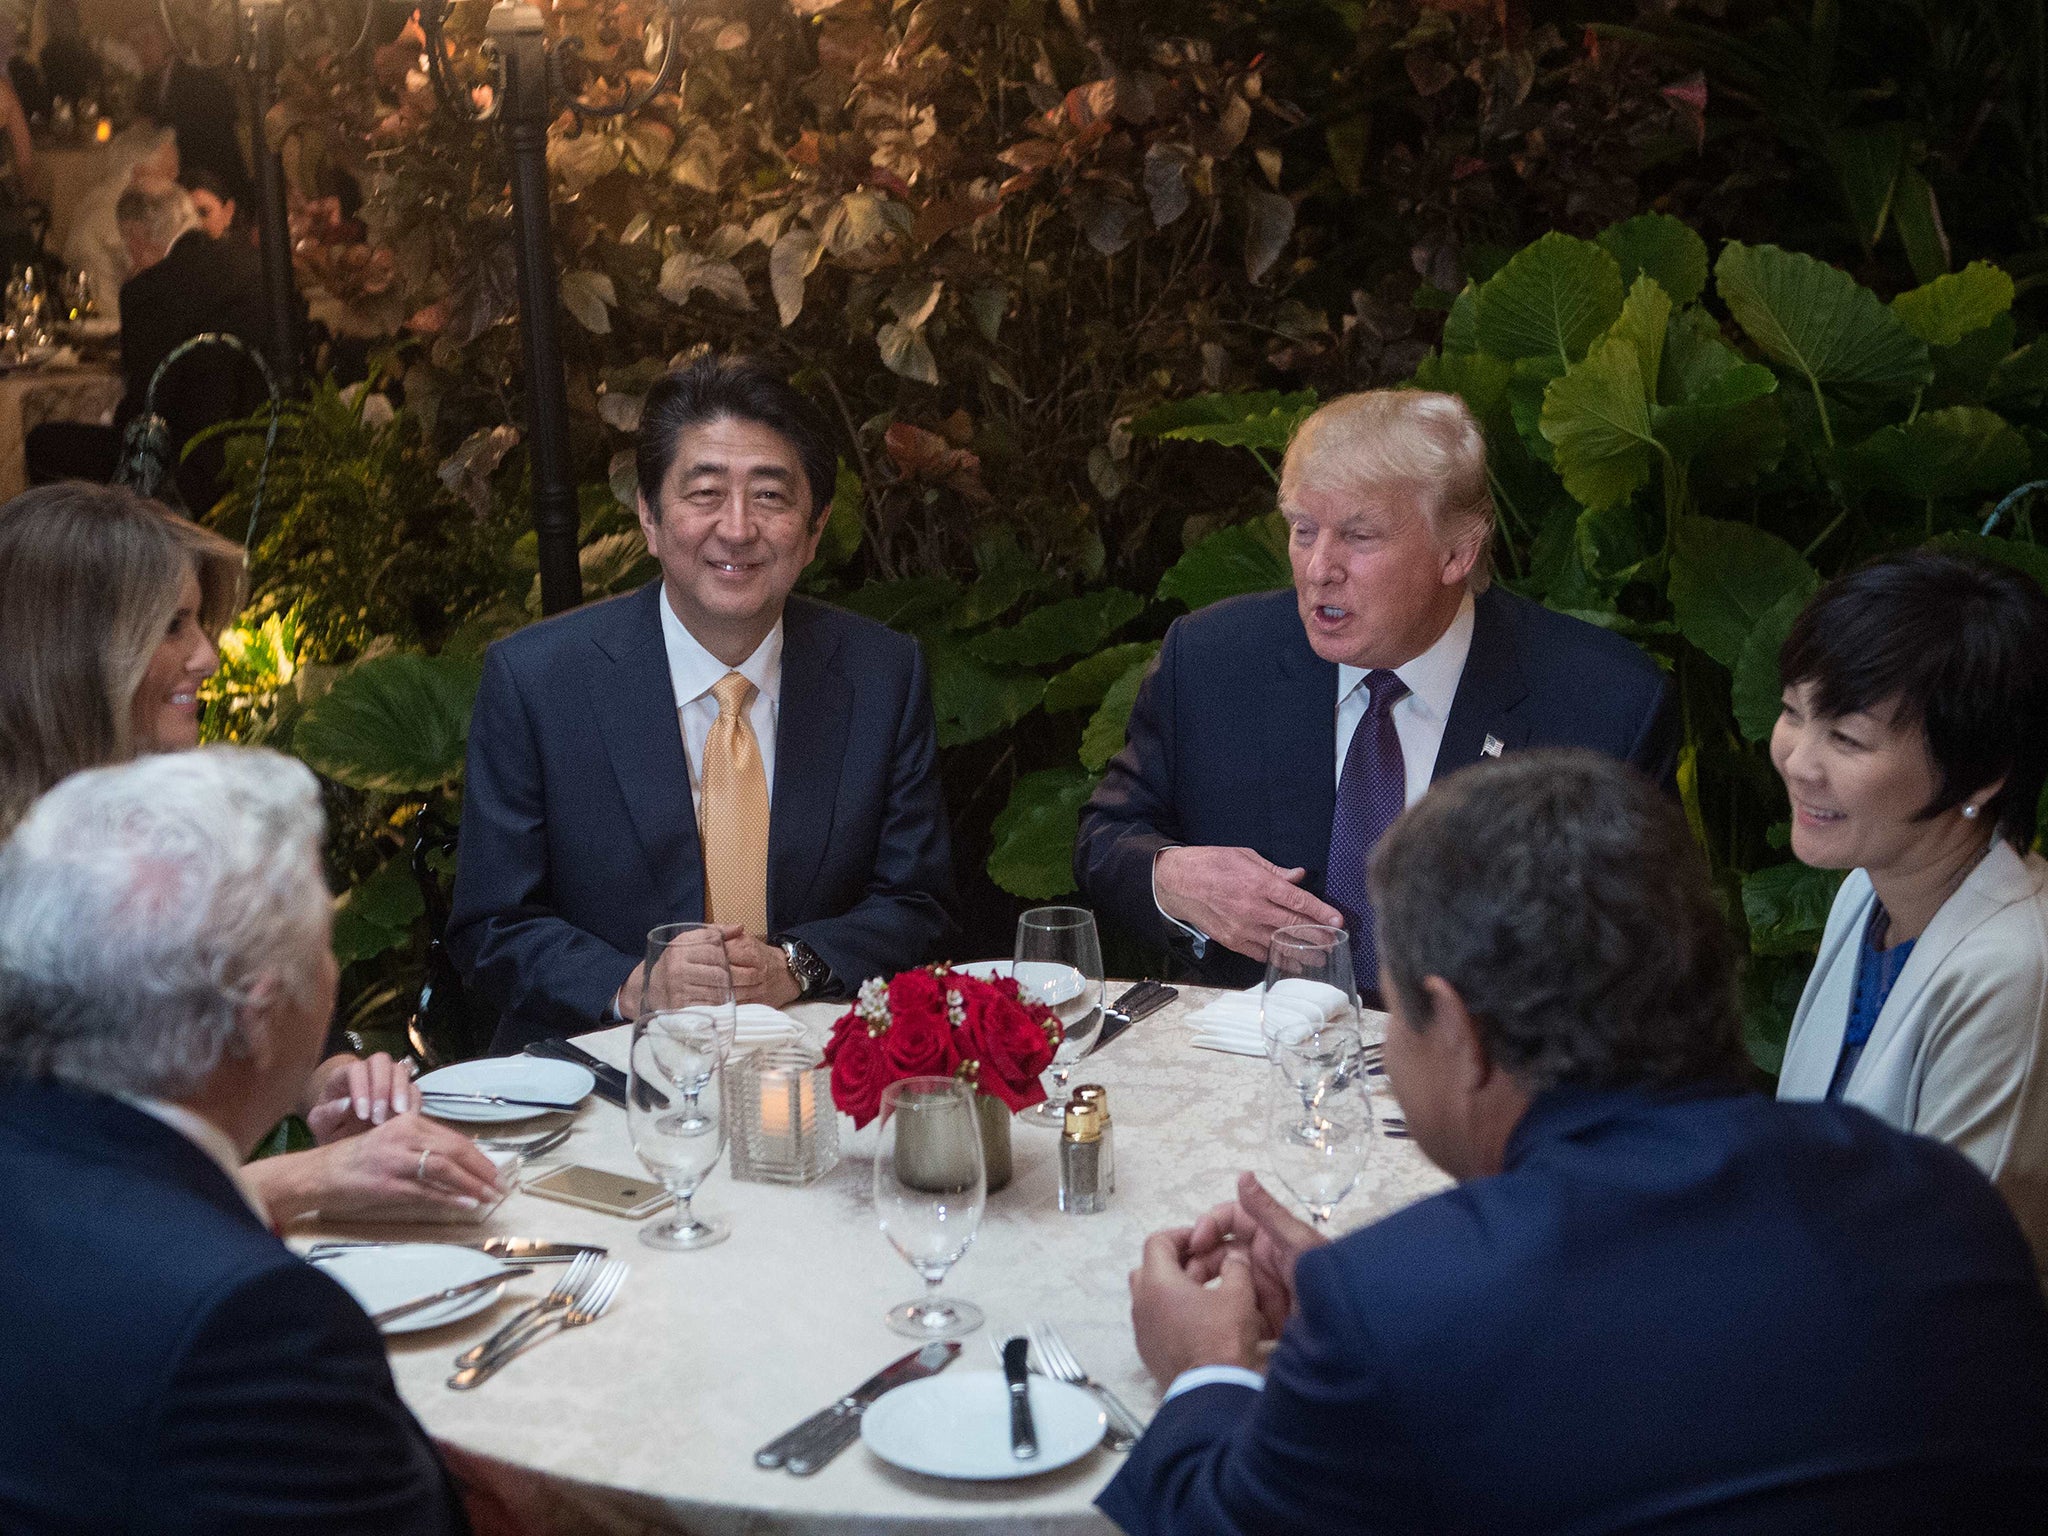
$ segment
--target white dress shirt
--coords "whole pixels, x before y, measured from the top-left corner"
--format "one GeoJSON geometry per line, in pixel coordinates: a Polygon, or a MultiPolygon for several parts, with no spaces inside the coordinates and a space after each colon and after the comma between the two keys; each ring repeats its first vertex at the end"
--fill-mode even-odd
{"type": "Polygon", "coordinates": [[[679,620],[665,594],[659,606],[663,639],[688,762],[693,803],[701,807],[703,762],[708,738],[720,710],[712,689],[729,671],[738,671],[756,687],[746,715],[757,739],[771,806],[775,781],[775,737],[778,712],[784,630],[780,619],[752,654],[736,667],[729,667],[710,653],[679,620]]]}
{"type": "MultiPolygon", "coordinates": [[[[1410,691],[1393,706],[1392,717],[1403,754],[1406,781],[1404,805],[1413,806],[1429,789],[1447,721],[1469,653],[1475,624],[1475,599],[1468,589],[1447,629],[1425,652],[1393,670],[1410,691]]],[[[1339,784],[1353,735],[1368,707],[1370,690],[1360,687],[1368,671],[1348,664],[1338,664],[1334,773],[1339,784]]],[[[1198,959],[1205,952],[1209,936],[1164,912],[1158,901],[1155,857],[1153,880],[1154,901],[1162,916],[1195,940],[1198,959]]]]}
{"type": "Polygon", "coordinates": [[[267,1228],[271,1225],[269,1216],[260,1199],[245,1178],[242,1159],[226,1134],[209,1121],[180,1105],[154,1098],[121,1094],[122,1101],[156,1119],[187,1139],[222,1169],[251,1210],[267,1228]]]}

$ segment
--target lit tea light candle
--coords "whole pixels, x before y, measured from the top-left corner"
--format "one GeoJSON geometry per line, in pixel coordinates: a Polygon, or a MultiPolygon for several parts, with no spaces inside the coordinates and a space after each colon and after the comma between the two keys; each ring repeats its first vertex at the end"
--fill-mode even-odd
{"type": "Polygon", "coordinates": [[[113,125],[110,118],[102,117],[98,121],[95,128],[95,135],[96,141],[103,144],[109,142],[113,135],[113,125]]]}

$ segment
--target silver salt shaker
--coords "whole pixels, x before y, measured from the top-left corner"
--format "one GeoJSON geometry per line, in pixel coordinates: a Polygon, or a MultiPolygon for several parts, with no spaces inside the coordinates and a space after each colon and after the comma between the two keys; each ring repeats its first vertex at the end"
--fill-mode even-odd
{"type": "Polygon", "coordinates": [[[1059,1207],[1069,1214],[1095,1214],[1105,1210],[1105,1192],[1103,1176],[1104,1147],[1099,1110],[1092,1104],[1074,1101],[1066,1108],[1059,1148],[1059,1207]]]}

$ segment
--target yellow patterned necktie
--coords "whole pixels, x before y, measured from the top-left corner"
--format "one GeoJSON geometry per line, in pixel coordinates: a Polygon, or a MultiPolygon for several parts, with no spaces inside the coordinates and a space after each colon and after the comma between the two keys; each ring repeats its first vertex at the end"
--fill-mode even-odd
{"type": "Polygon", "coordinates": [[[703,765],[700,831],[704,849],[706,920],[743,926],[750,935],[763,936],[767,933],[767,855],[770,815],[768,788],[758,740],[746,713],[756,687],[738,672],[728,672],[712,689],[720,710],[707,741],[703,765]]]}

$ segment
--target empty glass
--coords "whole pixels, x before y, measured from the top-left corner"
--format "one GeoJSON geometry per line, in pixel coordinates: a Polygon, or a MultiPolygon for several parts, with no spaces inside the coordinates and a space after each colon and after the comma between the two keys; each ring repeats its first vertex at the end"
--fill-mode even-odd
{"type": "Polygon", "coordinates": [[[1314,1227],[1326,1227],[1337,1205],[1355,1188],[1366,1163],[1374,1128],[1372,1103],[1357,1076],[1327,1084],[1306,1108],[1293,1081],[1276,1072],[1269,1088],[1266,1154],[1279,1181],[1306,1209],[1314,1227]]]}
{"type": "Polygon", "coordinates": [[[726,1128],[718,1070],[726,1049],[715,1030],[693,1021],[686,1013],[653,1013],[633,1023],[627,1098],[629,1133],[636,1154],[677,1200],[672,1218],[640,1229],[639,1238],[647,1246],[673,1251],[713,1246],[730,1234],[726,1223],[699,1219],[691,1209],[692,1198],[716,1164],[725,1146],[726,1128]]]}
{"type": "Polygon", "coordinates": [[[643,969],[640,1018],[662,1018],[677,1032],[704,1031],[714,1036],[720,1048],[702,1075],[680,1084],[688,1115],[695,1115],[697,1100],[709,1079],[730,1055],[737,1033],[736,1004],[720,928],[699,922],[660,925],[649,932],[643,969]]]}
{"type": "Polygon", "coordinates": [[[965,1083],[950,1077],[911,1077],[891,1084],[882,1092],[874,1175],[874,1202],[880,1226],[892,1245],[926,1282],[923,1296],[890,1309],[885,1320],[893,1332],[927,1340],[961,1336],[983,1325],[983,1313],[971,1303],[940,1299],[937,1290],[948,1272],[974,1240],[985,1202],[986,1179],[979,1123],[973,1092],[965,1083]]]}
{"type": "Polygon", "coordinates": [[[1356,1033],[1360,1029],[1359,998],[1353,975],[1349,937],[1340,927],[1304,924],[1278,928],[1270,943],[1265,978],[1260,994],[1262,1031],[1271,1052],[1280,1025],[1288,1022],[1344,1026],[1356,1033]]]}
{"type": "Polygon", "coordinates": [[[1085,1054],[1101,1025],[1104,996],[1104,972],[1099,937],[1092,912],[1075,907],[1056,906],[1028,909],[1018,920],[1013,971],[1023,999],[1050,1007],[1060,1019],[1065,1034],[1048,1071],[1048,1099],[1017,1117],[1051,1129],[1061,1128],[1068,1099],[1067,1080],[1076,1061],[1085,1054]]]}

